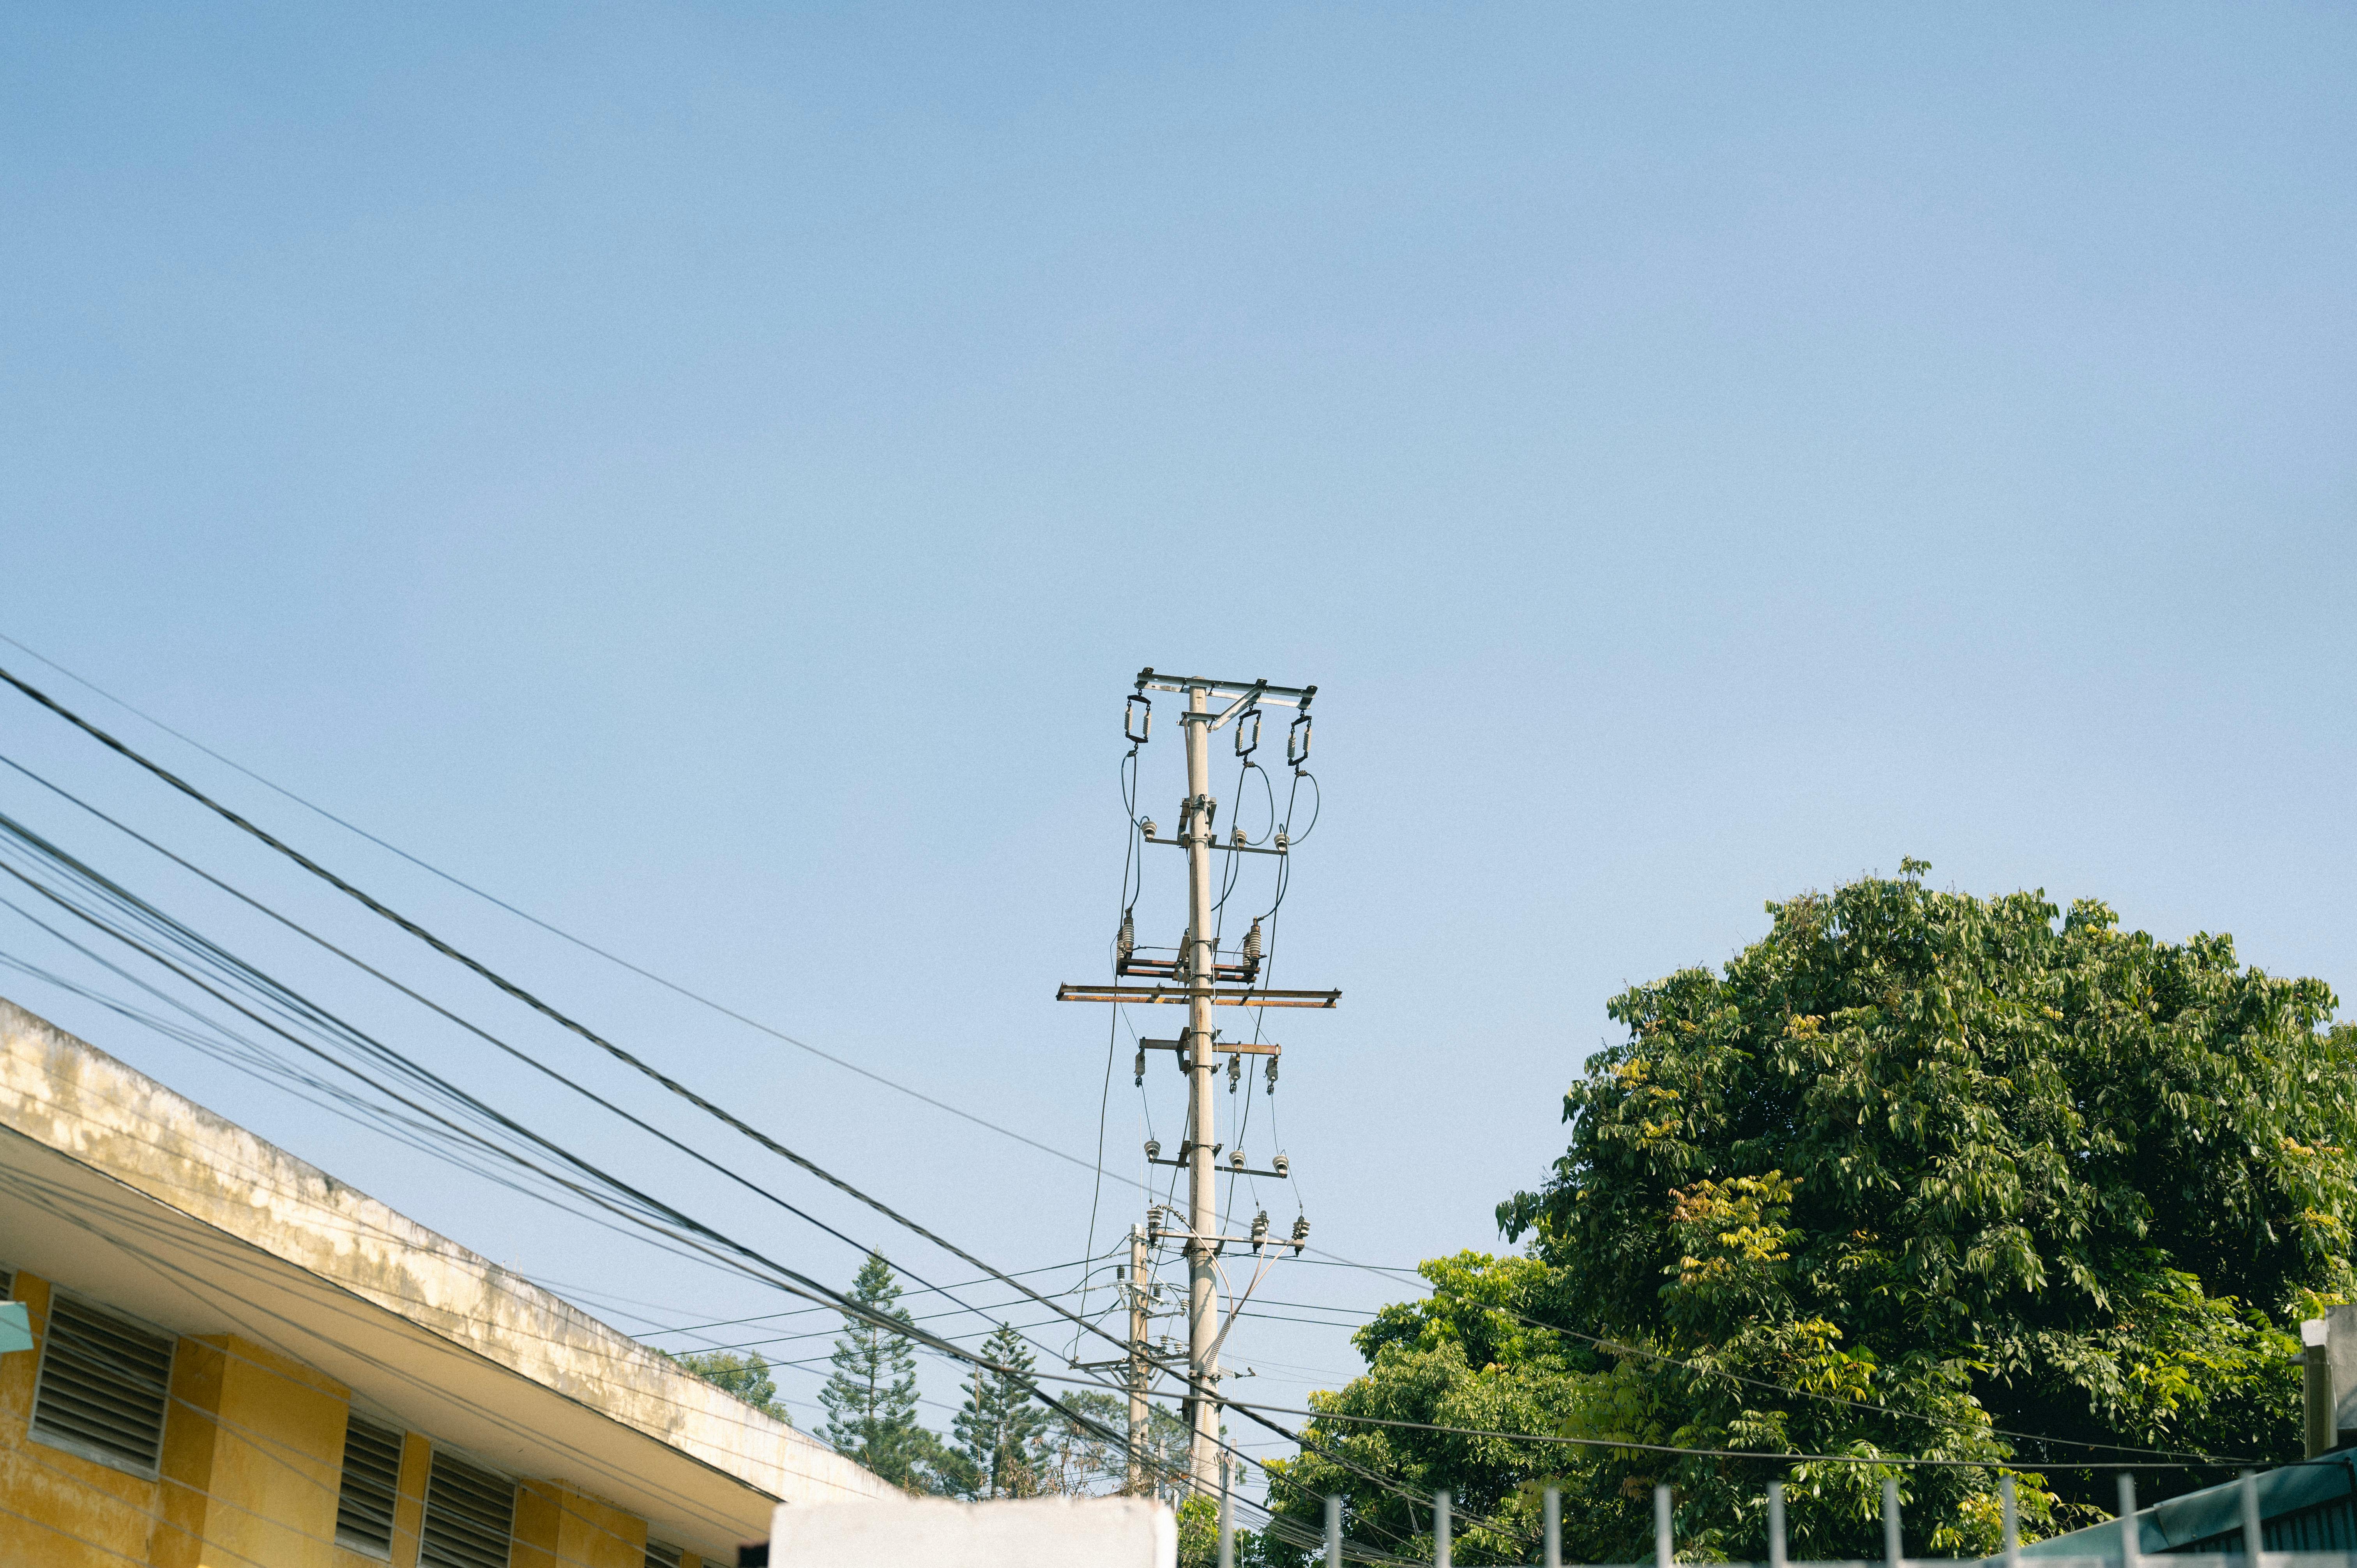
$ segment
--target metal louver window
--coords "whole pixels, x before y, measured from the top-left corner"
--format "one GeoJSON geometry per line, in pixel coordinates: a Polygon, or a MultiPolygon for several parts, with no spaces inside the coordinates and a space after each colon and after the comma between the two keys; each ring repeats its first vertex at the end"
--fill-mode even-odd
{"type": "Polygon", "coordinates": [[[400,1433],[375,1426],[355,1416],[349,1423],[343,1458],[335,1532],[338,1544],[371,1555],[390,1558],[403,1439],[400,1433]]]}
{"type": "Polygon", "coordinates": [[[508,1568],[513,1518],[514,1485],[506,1478],[438,1451],[433,1455],[423,1532],[420,1568],[508,1568]]]}
{"type": "Polygon", "coordinates": [[[645,1568],[681,1568],[683,1549],[650,1541],[645,1554],[645,1568]]]}
{"type": "Polygon", "coordinates": [[[53,1298],[29,1433],[34,1439],[107,1465],[149,1477],[156,1475],[175,1341],[57,1293],[53,1298]]]}

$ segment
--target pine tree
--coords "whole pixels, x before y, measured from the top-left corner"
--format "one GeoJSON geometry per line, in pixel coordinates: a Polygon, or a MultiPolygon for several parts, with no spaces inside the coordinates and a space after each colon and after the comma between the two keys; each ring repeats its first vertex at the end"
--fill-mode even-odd
{"type": "Polygon", "coordinates": [[[952,1426],[961,1450],[973,1469],[972,1489],[976,1496],[990,1498],[1038,1495],[1048,1463],[1046,1450],[1050,1413],[1035,1401],[1026,1380],[1035,1363],[1015,1328],[1001,1325],[983,1345],[981,1355],[1006,1371],[974,1369],[965,1402],[952,1426]]]}
{"type": "MultiPolygon", "coordinates": [[[[846,1314],[845,1328],[830,1359],[834,1369],[818,1396],[829,1417],[821,1434],[837,1451],[890,1483],[912,1490],[940,1490],[942,1441],[917,1421],[915,1358],[908,1338],[866,1317],[846,1314]]],[[[907,1324],[910,1320],[898,1304],[901,1292],[889,1267],[879,1255],[869,1255],[849,1292],[852,1301],[877,1317],[907,1324]]]]}

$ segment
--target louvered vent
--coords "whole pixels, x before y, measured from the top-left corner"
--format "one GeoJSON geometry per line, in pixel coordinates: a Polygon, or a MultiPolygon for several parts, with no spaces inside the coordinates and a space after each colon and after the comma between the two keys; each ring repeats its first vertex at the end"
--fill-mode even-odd
{"type": "Polygon", "coordinates": [[[515,1489],[511,1481],[437,1451],[433,1456],[420,1561],[421,1568],[508,1568],[515,1489]]]}
{"type": "Polygon", "coordinates": [[[59,1294],[53,1294],[30,1431],[36,1440],[148,1477],[156,1474],[174,1346],[173,1340],[59,1294]]]}
{"type": "Polygon", "coordinates": [[[683,1549],[650,1541],[647,1546],[645,1556],[645,1568],[681,1568],[683,1549]]]}
{"type": "Polygon", "coordinates": [[[336,1524],[336,1541],[340,1545],[376,1556],[390,1557],[403,1438],[400,1433],[377,1427],[355,1416],[350,1421],[344,1452],[336,1524]]]}

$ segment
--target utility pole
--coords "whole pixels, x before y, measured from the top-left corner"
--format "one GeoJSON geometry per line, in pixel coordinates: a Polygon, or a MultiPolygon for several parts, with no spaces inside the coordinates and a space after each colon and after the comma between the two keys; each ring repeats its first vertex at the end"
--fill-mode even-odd
{"type": "Polygon", "coordinates": [[[1127,1370],[1128,1398],[1127,1491],[1132,1495],[1144,1495],[1148,1489],[1146,1454],[1152,1441],[1148,1403],[1148,1343],[1151,1323],[1146,1270],[1147,1244],[1145,1227],[1133,1224],[1130,1234],[1130,1258],[1127,1279],[1129,1358],[1127,1370]]]}
{"type": "Polygon", "coordinates": [[[1182,720],[1189,797],[1179,832],[1188,855],[1189,918],[1186,936],[1189,1022],[1180,1060],[1189,1068],[1189,1118],[1184,1156],[1189,1162],[1189,1237],[1185,1251],[1189,1268],[1189,1470],[1199,1487],[1208,1492],[1216,1482],[1219,1429],[1217,1343],[1219,1337],[1217,1282],[1212,1239],[1219,1231],[1215,1159],[1211,1004],[1216,970],[1213,931],[1211,842],[1215,811],[1210,793],[1210,693],[1203,684],[1189,684],[1182,720]]]}
{"type": "MultiPolygon", "coordinates": [[[[1273,1091],[1280,1047],[1257,1038],[1222,1043],[1212,1020],[1214,1006],[1334,1008],[1337,991],[1279,991],[1259,986],[1263,934],[1257,918],[1230,963],[1221,962],[1214,887],[1214,855],[1227,856],[1230,884],[1239,861],[1253,855],[1289,855],[1288,822],[1272,822],[1258,841],[1236,826],[1223,843],[1215,830],[1219,808],[1211,789],[1211,734],[1233,723],[1239,768],[1255,768],[1263,704],[1297,710],[1286,736],[1286,760],[1300,781],[1309,750],[1309,705],[1317,688],[1160,675],[1148,668],[1139,674],[1124,721],[1133,757],[1151,734],[1151,690],[1181,693],[1187,787],[1175,837],[1159,838],[1151,818],[1136,818],[1137,853],[1155,843],[1182,847],[1188,861],[1188,922],[1181,943],[1170,959],[1138,958],[1134,945],[1132,910],[1125,908],[1115,975],[1150,977],[1160,984],[1061,985],[1057,1000],[1126,1004],[1184,1004],[1188,1021],[1177,1040],[1140,1039],[1137,1071],[1141,1085],[1148,1050],[1173,1050],[1189,1083],[1189,1103],[1184,1140],[1175,1160],[1161,1159],[1158,1142],[1146,1143],[1147,1161],[1186,1169],[1189,1358],[1186,1399],[1189,1482],[1200,1495],[1218,1496],[1225,1471],[1220,1444],[1219,1350],[1223,1340],[1217,1259],[1230,1244],[1252,1249],[1305,1248],[1308,1221],[1297,1218],[1289,1241],[1270,1238],[1265,1211],[1255,1218],[1249,1235],[1221,1234],[1214,1090],[1218,1055],[1230,1055],[1231,1088],[1236,1085],[1244,1057],[1266,1057],[1269,1090],[1273,1091]]],[[[1146,1307],[1140,1295],[1145,1250],[1169,1234],[1156,1208],[1143,1239],[1133,1234],[1130,1368],[1132,1486],[1137,1486],[1145,1465],[1146,1307]]],[[[1241,1147],[1229,1156],[1231,1176],[1288,1179],[1288,1161],[1276,1154],[1266,1169],[1249,1169],[1241,1147]]]]}

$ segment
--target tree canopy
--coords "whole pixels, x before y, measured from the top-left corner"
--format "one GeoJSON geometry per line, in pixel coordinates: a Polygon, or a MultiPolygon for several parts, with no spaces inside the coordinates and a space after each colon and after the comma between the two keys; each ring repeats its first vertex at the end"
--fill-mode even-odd
{"type": "Polygon", "coordinates": [[[709,1351],[662,1354],[686,1370],[789,1425],[793,1424],[790,1411],[779,1397],[769,1362],[757,1352],[709,1351]]]}
{"type": "MultiPolygon", "coordinates": [[[[2357,1033],[2333,1026],[2330,988],[2244,967],[2224,935],[2169,942],[2126,930],[2100,902],[2059,908],[2036,892],[1985,899],[1926,887],[1913,861],[1901,873],[1770,906],[1770,930],[1717,972],[1694,967],[1625,992],[1609,1007],[1628,1036],[1591,1059],[1563,1101],[1571,1142],[1544,1184],[1500,1205],[1499,1225],[1529,1256],[1427,1263],[1435,1300],[1391,1309],[1358,1337],[1369,1374],[1327,1400],[1333,1414],[1422,1411],[1436,1424],[1756,1453],[1982,1461],[1945,1470],[1484,1442],[1316,1421],[1311,1435],[1335,1452],[1386,1450],[1419,1489],[1447,1485],[1508,1530],[1494,1542],[1469,1530],[1460,1561],[1523,1559],[1538,1480],[1566,1487],[1566,1550],[1591,1561],[1630,1561],[1649,1547],[1651,1485],[1674,1485],[1681,1533],[1700,1553],[1761,1554],[1765,1482],[1787,1481],[1793,1556],[1876,1556],[1880,1478],[1898,1474],[1909,1503],[1910,1552],[1980,1552],[1994,1545],[1998,1468],[2016,1471],[2032,1530],[2068,1528],[2108,1510],[2111,1476],[2080,1466],[2156,1450],[2217,1457],[2218,1465],[2144,1477],[2147,1496],[2225,1477],[2238,1460],[2298,1456],[2297,1378],[2289,1325],[2352,1292],[2351,1223],[2357,1219],[2357,1033]]],[[[1354,1523],[1412,1534],[1413,1510],[1310,1449],[1278,1496],[1303,1519],[1317,1489],[1349,1491],[1354,1523]]]]}

